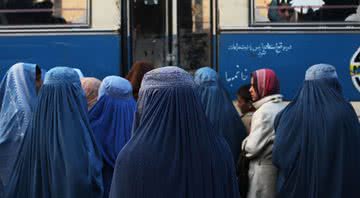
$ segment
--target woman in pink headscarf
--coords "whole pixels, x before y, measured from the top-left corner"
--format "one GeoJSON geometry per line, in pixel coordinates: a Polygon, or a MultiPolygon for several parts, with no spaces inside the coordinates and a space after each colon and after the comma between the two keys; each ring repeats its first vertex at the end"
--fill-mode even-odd
{"type": "Polygon", "coordinates": [[[101,84],[101,81],[95,78],[89,77],[85,77],[87,78],[81,78],[81,83],[82,87],[85,92],[86,97],[88,105],[88,110],[89,110],[94,106],[97,101],[98,97],[98,91],[101,84]]]}
{"type": "Polygon", "coordinates": [[[285,106],[282,99],[283,97],[280,93],[280,87],[278,79],[274,71],[267,69],[262,69],[252,72],[250,93],[253,101],[253,105],[256,109],[255,113],[253,114],[251,127],[249,136],[242,142],[242,148],[246,156],[250,160],[249,167],[249,187],[247,195],[248,198],[271,198],[275,197],[276,187],[277,171],[275,167],[272,163],[272,149],[275,136],[273,127],[275,118],[276,116],[285,106]]]}

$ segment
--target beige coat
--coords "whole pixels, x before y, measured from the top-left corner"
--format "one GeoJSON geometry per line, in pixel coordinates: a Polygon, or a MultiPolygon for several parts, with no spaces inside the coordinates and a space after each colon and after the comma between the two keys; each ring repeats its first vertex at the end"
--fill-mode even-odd
{"type": "Polygon", "coordinates": [[[248,135],[250,133],[251,125],[252,118],[253,114],[253,112],[249,112],[241,116],[242,121],[246,129],[248,135]]]}
{"type": "Polygon", "coordinates": [[[254,107],[257,109],[252,118],[251,128],[249,136],[242,142],[242,147],[246,152],[246,156],[250,158],[249,179],[249,187],[248,198],[275,198],[276,188],[277,171],[275,167],[272,163],[272,150],[275,137],[273,125],[276,115],[286,106],[282,99],[282,95],[270,95],[254,103],[254,107]]]}

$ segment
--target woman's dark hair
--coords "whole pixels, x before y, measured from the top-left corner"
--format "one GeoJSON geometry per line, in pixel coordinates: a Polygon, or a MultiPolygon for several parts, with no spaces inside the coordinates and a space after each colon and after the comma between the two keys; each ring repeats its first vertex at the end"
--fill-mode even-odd
{"type": "Polygon", "coordinates": [[[252,100],[251,95],[249,91],[249,90],[251,86],[250,84],[247,84],[242,86],[238,89],[237,93],[237,97],[238,96],[244,99],[246,103],[247,102],[251,102],[252,100]]]}
{"type": "Polygon", "coordinates": [[[134,63],[130,71],[126,77],[127,81],[128,79],[132,85],[134,98],[137,100],[138,98],[138,94],[141,84],[143,77],[145,74],[146,73],[154,69],[155,69],[154,65],[151,63],[143,61],[138,61],[134,63]]]}

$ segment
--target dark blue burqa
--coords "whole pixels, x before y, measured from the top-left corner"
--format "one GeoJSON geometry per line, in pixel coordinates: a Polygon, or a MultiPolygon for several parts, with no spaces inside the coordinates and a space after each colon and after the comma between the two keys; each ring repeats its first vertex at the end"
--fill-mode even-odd
{"type": "Polygon", "coordinates": [[[239,197],[232,155],[224,139],[214,132],[207,119],[194,88],[195,84],[190,74],[177,67],[166,67],[150,71],[145,75],[141,86],[138,104],[138,112],[140,116],[133,136],[120,153],[117,159],[110,194],[110,198],[214,198],[235,198],[239,197]]]}
{"type": "Polygon", "coordinates": [[[275,129],[276,137],[273,152],[273,162],[279,170],[278,185],[278,193],[277,197],[282,198],[356,198],[360,197],[359,179],[360,177],[360,128],[356,113],[353,108],[343,97],[334,67],[327,65],[322,64],[311,67],[307,72],[303,86],[293,102],[288,105],[278,116],[275,123],[275,129]]]}
{"type": "Polygon", "coordinates": [[[136,111],[136,103],[132,95],[132,88],[130,82],[123,78],[116,76],[110,76],[105,78],[102,82],[99,90],[98,101],[90,111],[89,114],[91,125],[96,139],[101,149],[103,158],[103,171],[104,193],[104,197],[107,197],[110,190],[113,172],[117,156],[125,144],[127,143],[131,136],[131,132],[135,109],[136,111]]]}
{"type": "Polygon", "coordinates": [[[102,198],[102,176],[101,171],[102,167],[101,154],[97,148],[95,142],[87,115],[86,100],[80,84],[79,78],[76,72],[72,69],[64,67],[58,67],[47,72],[43,86],[40,90],[38,104],[35,110],[31,126],[31,130],[27,132],[22,145],[8,184],[5,189],[5,198],[78,198],[82,197],[97,198],[102,198]]]}
{"type": "Polygon", "coordinates": [[[3,196],[4,187],[2,182],[0,178],[0,198],[4,197],[3,196]]]}
{"type": "Polygon", "coordinates": [[[236,163],[239,156],[242,142],[246,135],[246,130],[238,113],[232,103],[226,92],[222,87],[218,79],[217,72],[207,66],[196,71],[195,76],[195,81],[198,86],[197,89],[199,93],[203,107],[204,107],[206,115],[216,130],[218,130],[223,136],[227,142],[232,152],[234,160],[236,163]]]}

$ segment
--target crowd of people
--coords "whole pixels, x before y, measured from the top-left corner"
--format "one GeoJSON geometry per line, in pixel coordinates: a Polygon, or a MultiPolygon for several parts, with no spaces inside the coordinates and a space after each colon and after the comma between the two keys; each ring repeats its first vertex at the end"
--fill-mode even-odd
{"type": "Polygon", "coordinates": [[[92,77],[84,77],[79,70],[68,67],[55,67],[45,73],[37,64],[17,63],[9,69],[0,84],[0,198],[76,198],[80,197],[103,198],[167,198],[171,197],[188,198],[304,198],[359,198],[360,194],[357,180],[360,176],[360,156],[357,150],[360,146],[360,124],[354,109],[343,96],[335,68],[331,65],[321,64],[311,66],[306,72],[303,84],[294,99],[289,104],[284,102],[281,94],[280,83],[274,71],[269,69],[258,69],[251,74],[251,84],[241,86],[237,93],[237,106],[241,113],[238,113],[215,70],[205,67],[198,69],[193,75],[178,67],[170,66],[158,68],[147,62],[136,62],[126,77],[108,76],[101,81],[92,77]]]}

